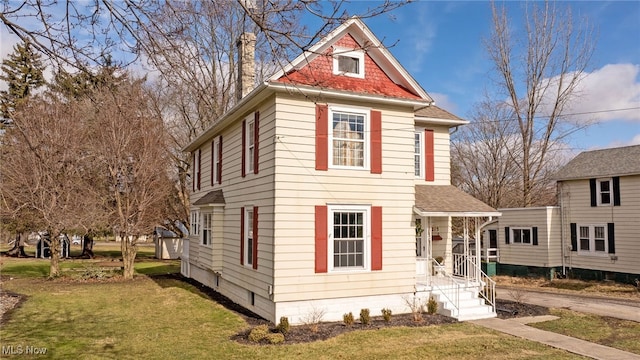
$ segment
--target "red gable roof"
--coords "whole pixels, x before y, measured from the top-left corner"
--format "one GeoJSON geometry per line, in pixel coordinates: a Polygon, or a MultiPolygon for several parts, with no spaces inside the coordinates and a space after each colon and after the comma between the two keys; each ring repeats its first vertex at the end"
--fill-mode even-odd
{"type": "MultiPolygon", "coordinates": [[[[332,58],[333,47],[329,47],[320,55],[313,58],[310,63],[306,64],[299,69],[293,69],[288,73],[278,78],[277,82],[314,86],[329,89],[341,90],[400,98],[417,99],[421,99],[421,97],[405,88],[395,83],[366,52],[365,47],[364,64],[364,78],[357,78],[333,73],[333,56],[332,58]]],[[[334,46],[351,49],[362,49],[363,47],[348,33],[335,42],[334,46]]]]}

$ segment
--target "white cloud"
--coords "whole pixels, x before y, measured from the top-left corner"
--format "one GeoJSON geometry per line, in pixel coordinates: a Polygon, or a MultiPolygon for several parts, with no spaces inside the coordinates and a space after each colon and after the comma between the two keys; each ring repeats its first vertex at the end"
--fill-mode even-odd
{"type": "Polygon", "coordinates": [[[457,105],[449,99],[448,95],[440,93],[432,92],[427,93],[434,99],[435,103],[435,105],[450,112],[455,114],[457,110],[457,105]]]}
{"type": "Polygon", "coordinates": [[[590,120],[601,121],[622,120],[634,122],[640,122],[640,64],[608,64],[588,74],[579,85],[578,97],[571,105],[567,112],[572,113],[582,113],[578,117],[590,120]]]}

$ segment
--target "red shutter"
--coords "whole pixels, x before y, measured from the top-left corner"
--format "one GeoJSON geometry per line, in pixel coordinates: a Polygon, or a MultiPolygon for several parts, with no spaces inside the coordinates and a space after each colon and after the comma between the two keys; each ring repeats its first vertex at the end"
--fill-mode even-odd
{"type": "Polygon", "coordinates": [[[240,261],[241,265],[244,265],[244,247],[245,227],[245,208],[241,206],[241,219],[240,240],[240,261]]]}
{"type": "Polygon", "coordinates": [[[382,174],[382,150],[381,117],[381,111],[371,110],[371,117],[370,121],[371,125],[371,174],[382,174]]]}
{"type": "Polygon", "coordinates": [[[434,131],[426,129],[425,132],[425,181],[434,181],[435,176],[434,153],[434,131]]]}
{"type": "Polygon", "coordinates": [[[222,144],[223,138],[224,137],[220,136],[218,146],[218,161],[217,180],[218,184],[221,184],[221,180],[222,176],[221,177],[222,169],[222,144]]]}
{"type": "Polygon", "coordinates": [[[202,152],[200,148],[198,151],[198,160],[197,179],[197,189],[200,190],[201,188],[201,154],[202,152]]]}
{"type": "Polygon", "coordinates": [[[253,254],[252,263],[253,269],[257,269],[258,265],[258,211],[258,207],[253,206],[253,222],[252,226],[253,236],[253,254]]]}
{"type": "Polygon", "coordinates": [[[243,120],[242,125],[242,132],[241,153],[241,176],[244,177],[246,176],[246,120],[243,120]]]}
{"type": "Polygon", "coordinates": [[[194,151],[192,154],[192,191],[195,191],[196,189],[196,155],[194,151]]]}
{"type": "Polygon", "coordinates": [[[254,168],[253,170],[254,174],[258,174],[259,164],[258,159],[259,161],[259,110],[254,113],[254,164],[254,168]]]}
{"type": "Polygon", "coordinates": [[[216,153],[216,142],[212,140],[211,141],[211,185],[212,187],[216,180],[214,177],[215,174],[213,170],[213,167],[216,166],[216,160],[214,156],[216,153]]]}
{"type": "Polygon", "coordinates": [[[328,168],[328,105],[316,104],[316,170],[322,170],[326,171],[328,168]]]}
{"type": "Polygon", "coordinates": [[[327,273],[327,253],[328,249],[327,244],[328,237],[327,230],[327,206],[315,206],[315,273],[327,273]]]}
{"type": "Polygon", "coordinates": [[[371,209],[372,213],[371,220],[371,270],[382,270],[382,207],[374,206],[371,209]]]}

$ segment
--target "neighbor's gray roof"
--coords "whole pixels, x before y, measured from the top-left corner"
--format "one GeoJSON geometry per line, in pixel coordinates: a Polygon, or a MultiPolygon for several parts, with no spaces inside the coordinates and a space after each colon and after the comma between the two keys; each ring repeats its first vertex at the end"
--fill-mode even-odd
{"type": "Polygon", "coordinates": [[[439,213],[443,214],[447,213],[453,216],[472,215],[484,216],[497,215],[501,214],[497,210],[468,194],[451,185],[415,185],[415,205],[416,209],[423,213],[439,213]]]}
{"type": "Polygon", "coordinates": [[[604,177],[640,174],[640,145],[630,146],[582,152],[569,162],[553,176],[557,180],[584,179],[598,177],[604,177]]]}
{"type": "Polygon", "coordinates": [[[434,105],[426,107],[420,109],[415,112],[415,116],[422,117],[438,119],[457,120],[464,120],[445,110],[434,105]]]}
{"type": "Polygon", "coordinates": [[[216,190],[210,192],[206,194],[198,200],[193,203],[193,205],[200,205],[221,204],[225,204],[225,201],[222,190],[216,190]]]}

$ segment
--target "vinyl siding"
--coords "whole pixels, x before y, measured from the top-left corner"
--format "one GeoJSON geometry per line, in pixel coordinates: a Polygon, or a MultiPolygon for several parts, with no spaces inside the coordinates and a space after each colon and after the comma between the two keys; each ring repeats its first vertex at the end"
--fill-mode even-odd
{"type": "MultiPolygon", "coordinates": [[[[562,252],[560,225],[559,211],[559,207],[539,207],[537,208],[529,208],[497,209],[503,214],[498,220],[498,248],[500,252],[499,262],[504,264],[519,265],[542,267],[554,267],[562,265],[562,252]],[[513,228],[516,227],[538,227],[538,245],[514,243],[512,237],[509,244],[505,244],[505,227],[513,228]]],[[[488,246],[488,239],[485,239],[485,246],[488,246]]]]}
{"type": "Polygon", "coordinates": [[[260,313],[267,317],[274,312],[274,308],[264,305],[269,296],[266,284],[273,284],[273,264],[274,184],[274,139],[275,109],[273,96],[259,106],[246,112],[233,124],[222,130],[223,141],[222,162],[222,184],[210,185],[211,145],[209,141],[202,145],[202,189],[193,193],[190,198],[192,204],[211,190],[222,189],[226,204],[218,212],[214,213],[213,246],[207,251],[197,251],[200,266],[206,269],[221,272],[226,289],[235,289],[231,297],[245,307],[255,310],[248,303],[248,290],[256,293],[256,299],[261,305],[260,313]],[[241,207],[259,207],[258,228],[258,268],[254,269],[240,263],[240,229],[241,207]],[[259,132],[259,172],[255,175],[252,169],[248,170],[245,177],[241,177],[241,167],[242,119],[252,119],[255,111],[260,111],[259,132]]]}
{"type": "MultiPolygon", "coordinates": [[[[424,132],[424,129],[432,129],[434,133],[434,181],[425,181],[424,156],[423,152],[423,167],[420,178],[415,178],[415,185],[450,185],[450,139],[449,128],[445,126],[440,126],[434,125],[432,126],[421,124],[420,127],[416,127],[416,131],[424,132]]],[[[405,157],[409,156],[412,160],[414,151],[412,147],[410,154],[402,155],[405,157]]],[[[422,147],[424,148],[424,136],[422,147]]]]}
{"type": "MultiPolygon", "coordinates": [[[[415,281],[415,246],[412,209],[414,201],[413,150],[413,114],[410,108],[383,108],[369,104],[327,101],[330,105],[347,107],[354,106],[382,111],[382,174],[373,174],[368,170],[329,169],[325,171],[315,171],[315,103],[288,95],[278,96],[276,103],[278,114],[275,141],[277,171],[275,175],[275,235],[274,301],[289,301],[399,293],[412,291],[415,281]],[[316,205],[333,205],[338,204],[381,206],[383,214],[383,263],[381,271],[362,271],[315,273],[315,232],[314,213],[316,205]]],[[[370,257],[370,251],[365,255],[370,257]]]]}
{"type": "Polygon", "coordinates": [[[638,262],[640,255],[640,175],[620,176],[620,206],[605,206],[591,207],[589,179],[566,181],[561,182],[561,190],[564,209],[566,239],[570,245],[570,233],[569,224],[574,223],[584,225],[606,225],[610,223],[615,223],[615,254],[589,255],[568,251],[567,266],[576,268],[636,274],[640,274],[640,266],[638,262]],[[616,255],[618,260],[612,260],[610,255],[616,255]]]}

